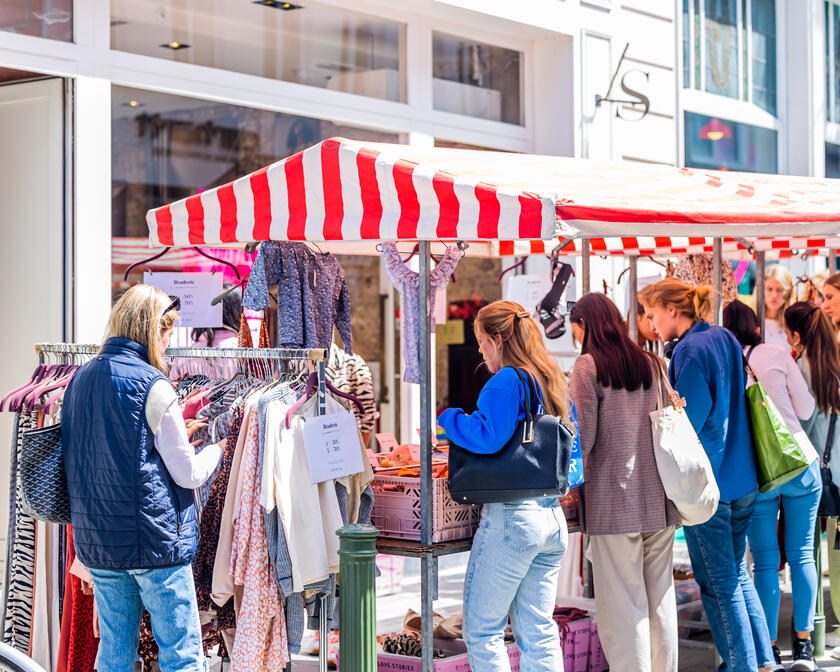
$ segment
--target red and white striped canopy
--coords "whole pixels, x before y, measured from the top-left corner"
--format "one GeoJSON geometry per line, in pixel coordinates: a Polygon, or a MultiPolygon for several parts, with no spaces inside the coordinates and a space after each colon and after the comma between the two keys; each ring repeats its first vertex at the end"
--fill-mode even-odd
{"type": "MultiPolygon", "coordinates": [[[[627,236],[608,238],[590,238],[590,254],[594,256],[658,256],[665,257],[686,254],[713,253],[714,239],[710,237],[657,237],[627,236]]],[[[752,257],[754,252],[763,251],[768,260],[784,259],[806,254],[828,254],[831,250],[840,251],[840,237],[810,237],[792,236],[788,237],[762,237],[751,239],[723,238],[723,255],[731,259],[752,257]]],[[[579,256],[581,252],[581,240],[564,240],[556,239],[552,241],[498,241],[493,244],[495,256],[523,256],[548,254],[563,245],[557,252],[560,256],[579,256]]]]}
{"type": "Polygon", "coordinates": [[[349,241],[380,240],[450,240],[535,241],[569,237],[610,238],[621,241],[615,253],[625,254],[632,250],[691,251],[710,244],[692,236],[750,237],[831,236],[840,234],[840,180],[679,169],[668,166],[598,162],[569,158],[359,142],[335,137],[231,183],[147,212],[151,245],[179,246],[224,244],[266,240],[349,241]]]}

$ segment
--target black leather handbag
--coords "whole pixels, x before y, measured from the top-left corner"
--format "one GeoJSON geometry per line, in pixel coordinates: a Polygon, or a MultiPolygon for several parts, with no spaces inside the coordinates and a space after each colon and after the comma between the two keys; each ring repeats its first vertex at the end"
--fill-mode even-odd
{"type": "Polygon", "coordinates": [[[24,513],[42,521],[55,523],[70,524],[71,520],[69,497],[62,451],[60,423],[55,425],[24,432],[22,438],[19,468],[19,475],[22,493],[21,507],[24,513]]]}
{"type": "Polygon", "coordinates": [[[454,444],[450,444],[448,485],[452,499],[459,503],[481,504],[518,501],[546,496],[564,496],[568,491],[568,476],[574,437],[572,430],[558,417],[538,414],[538,398],[536,386],[530,375],[516,369],[523,386],[528,390],[525,412],[526,416],[516,429],[513,436],[501,450],[492,454],[480,454],[472,453],[454,444]]]}

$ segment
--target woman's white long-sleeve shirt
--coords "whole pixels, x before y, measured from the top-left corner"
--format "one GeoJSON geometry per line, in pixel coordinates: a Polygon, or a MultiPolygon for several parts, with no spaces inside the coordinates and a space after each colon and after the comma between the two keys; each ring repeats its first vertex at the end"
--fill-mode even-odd
{"type": "Polygon", "coordinates": [[[186,426],[176,393],[169,381],[161,379],[154,383],[149,391],[146,406],[146,419],[154,435],[155,447],[160,454],[168,472],[177,485],[190,489],[198,488],[211,476],[221,461],[222,447],[218,444],[209,445],[197,454],[188,437],[186,426]]]}

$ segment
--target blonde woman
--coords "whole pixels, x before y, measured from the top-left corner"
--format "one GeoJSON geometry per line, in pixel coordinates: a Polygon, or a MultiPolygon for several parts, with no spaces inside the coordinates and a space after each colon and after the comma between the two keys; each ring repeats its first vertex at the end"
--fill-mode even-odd
{"type": "Polygon", "coordinates": [[[179,301],[148,285],[137,285],[128,290],[115,305],[110,316],[108,338],[95,359],[76,372],[66,391],[62,413],[62,445],[70,500],[75,550],[80,561],[92,571],[100,624],[99,670],[134,670],[142,608],[149,611],[163,671],[196,672],[206,669],[191,563],[198,540],[192,490],[208,479],[221,459],[221,445],[212,445],[195,454],[173,387],[165,376],[164,353],[178,315],[179,301]]]}
{"type": "MultiPolygon", "coordinates": [[[[523,670],[553,672],[564,669],[558,631],[553,615],[560,561],[565,553],[568,537],[565,515],[555,496],[507,503],[484,505],[479,529],[474,539],[464,586],[464,637],[467,644],[470,667],[475,672],[509,672],[510,666],[504,642],[504,632],[509,616],[517,643],[522,652],[521,666],[523,670]]],[[[528,395],[515,369],[524,370],[536,383],[538,396],[544,411],[569,422],[571,407],[565,376],[546,350],[540,330],[528,312],[519,304],[507,301],[497,301],[479,310],[474,326],[480,350],[488,369],[494,374],[481,391],[476,412],[468,415],[459,409],[447,409],[437,420],[452,441],[473,454],[491,454],[503,449],[524,417],[528,395]]]]}
{"type": "Polygon", "coordinates": [[[764,343],[774,345],[779,345],[788,348],[787,337],[785,333],[784,314],[785,310],[796,301],[795,283],[793,277],[789,271],[778,263],[766,268],[765,277],[765,320],[764,343]]]}
{"type": "Polygon", "coordinates": [[[746,566],[746,538],[758,491],[757,473],[745,396],[746,380],[741,346],[731,332],[721,327],[711,325],[700,317],[708,312],[713,290],[707,286],[694,287],[674,278],[669,278],[643,288],[640,297],[649,318],[662,338],[667,341],[678,339],[669,364],[669,380],[686,401],[686,413],[708,455],[720,492],[719,506],[712,518],[705,523],[685,527],[685,536],[692,565],[715,644],[725,664],[722,668],[734,672],[783,670],[776,661],[764,613],[754,585],[746,566]]]}

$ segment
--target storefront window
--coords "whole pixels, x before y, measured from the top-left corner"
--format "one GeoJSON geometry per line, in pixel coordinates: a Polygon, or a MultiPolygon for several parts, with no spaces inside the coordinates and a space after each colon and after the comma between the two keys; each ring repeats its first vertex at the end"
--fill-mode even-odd
{"type": "Polygon", "coordinates": [[[113,264],[115,291],[121,287],[122,275],[129,263],[126,249],[132,245],[130,239],[145,239],[149,236],[144,214],[148,210],[236,179],[332,136],[380,142],[401,142],[397,134],[337,125],[328,121],[122,87],[114,86],[112,92],[112,229],[115,249],[120,248],[120,261],[113,264]]]}
{"type": "Polygon", "coordinates": [[[691,88],[691,83],[690,71],[691,65],[691,23],[690,4],[691,0],[683,0],[682,17],[683,47],[683,88],[691,88]]]}
{"type": "Polygon", "coordinates": [[[706,20],[706,91],[734,98],[739,98],[737,20],[736,0],[705,0],[706,20]]]}
{"type": "Polygon", "coordinates": [[[0,5],[0,30],[27,35],[63,41],[72,41],[73,37],[73,0],[4,0],[0,5]]]}
{"type": "Polygon", "coordinates": [[[775,115],[777,107],[776,34],[776,0],[683,0],[683,86],[737,99],[746,100],[775,115]]]}
{"type": "Polygon", "coordinates": [[[751,22],[752,30],[751,36],[752,78],[752,99],[755,104],[772,114],[776,115],[776,31],[775,0],[752,0],[751,22]]]}
{"type": "Polygon", "coordinates": [[[827,119],[836,123],[840,123],[840,4],[834,0],[828,0],[825,5],[826,41],[826,67],[827,119]]]}
{"type": "Polygon", "coordinates": [[[394,101],[404,101],[403,28],[401,24],[299,0],[291,3],[272,0],[235,2],[228,0],[163,0],[151,4],[142,0],[111,0],[111,45],[113,49],[150,56],[394,101]]]}
{"type": "Polygon", "coordinates": [[[768,173],[776,173],[778,169],[777,160],[777,134],[775,130],[762,128],[688,112],[685,113],[685,166],[699,168],[768,173]]]}
{"type": "Polygon", "coordinates": [[[438,110],[496,121],[522,125],[522,78],[523,57],[522,52],[437,33],[433,35],[433,86],[434,108],[438,110]]]}
{"type": "Polygon", "coordinates": [[[826,143],[825,148],[825,176],[831,178],[840,178],[840,145],[830,143],[826,143]]]}

